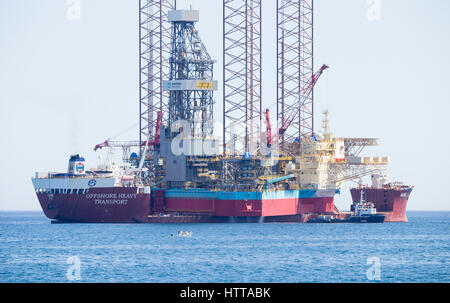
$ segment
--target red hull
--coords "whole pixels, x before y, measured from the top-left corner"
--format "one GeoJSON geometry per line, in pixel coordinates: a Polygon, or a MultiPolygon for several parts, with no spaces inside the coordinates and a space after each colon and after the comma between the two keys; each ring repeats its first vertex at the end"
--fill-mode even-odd
{"type": "Polygon", "coordinates": [[[251,200],[218,200],[210,199],[178,198],[165,198],[166,212],[189,214],[202,214],[215,216],[238,217],[264,217],[287,216],[301,215],[313,212],[316,213],[332,213],[334,210],[334,197],[322,197],[318,198],[306,198],[251,200]]]}
{"type": "Polygon", "coordinates": [[[258,199],[212,199],[206,198],[200,199],[196,197],[188,198],[169,198],[164,196],[164,190],[155,190],[152,199],[150,194],[137,194],[137,188],[112,187],[114,188],[91,188],[87,194],[51,194],[39,192],[37,195],[45,215],[51,219],[64,222],[95,223],[183,223],[226,222],[306,222],[311,213],[332,213],[334,209],[334,197],[258,199]],[[149,213],[155,214],[149,217],[149,213]],[[169,215],[159,215],[164,213],[169,215]]]}
{"type": "MultiPolygon", "coordinates": [[[[407,222],[406,210],[409,196],[412,190],[412,187],[403,186],[394,188],[387,187],[378,189],[376,188],[357,188],[351,189],[351,192],[353,203],[359,202],[361,197],[361,191],[364,191],[364,198],[366,201],[374,203],[375,207],[379,213],[385,213],[386,217],[384,222],[407,222]]],[[[352,209],[353,211],[353,204],[352,209]]]]}
{"type": "Polygon", "coordinates": [[[146,222],[149,211],[150,203],[150,194],[137,194],[137,188],[132,188],[118,187],[116,188],[91,188],[87,194],[60,194],[50,195],[46,193],[38,193],[37,195],[42,208],[46,216],[51,219],[66,222],[93,223],[133,223],[146,222]]]}

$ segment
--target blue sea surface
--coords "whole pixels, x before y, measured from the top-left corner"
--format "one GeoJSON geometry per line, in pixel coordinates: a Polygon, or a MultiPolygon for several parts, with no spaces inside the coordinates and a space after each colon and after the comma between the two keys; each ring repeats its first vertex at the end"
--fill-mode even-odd
{"type": "Polygon", "coordinates": [[[231,282],[379,282],[450,282],[450,212],[408,212],[409,223],[356,224],[153,224],[53,224],[40,212],[0,212],[0,282],[231,282]],[[73,257],[80,261],[78,275],[73,274],[73,257]],[[191,237],[177,237],[179,230],[193,232],[191,237]],[[379,275],[374,276],[374,265],[379,275]]]}

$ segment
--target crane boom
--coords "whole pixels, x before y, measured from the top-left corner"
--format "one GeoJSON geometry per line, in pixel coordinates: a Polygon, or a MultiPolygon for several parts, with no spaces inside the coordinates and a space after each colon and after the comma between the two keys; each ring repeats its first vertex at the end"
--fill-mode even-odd
{"type": "Polygon", "coordinates": [[[279,134],[282,136],[298,115],[300,111],[301,106],[304,104],[304,100],[306,100],[311,94],[317,82],[325,70],[329,68],[329,66],[325,64],[314,74],[313,74],[311,78],[307,84],[306,87],[302,88],[303,95],[303,99],[299,103],[291,112],[288,117],[288,118],[283,121],[282,120],[282,124],[279,129],[279,134]]]}
{"type": "Polygon", "coordinates": [[[269,147],[270,148],[272,144],[272,134],[271,129],[270,116],[269,109],[266,109],[265,115],[266,119],[266,135],[267,137],[266,141],[267,147],[269,147]]]}
{"type": "Polygon", "coordinates": [[[103,148],[108,147],[112,148],[123,147],[127,148],[128,147],[139,147],[140,145],[139,141],[111,141],[108,139],[103,142],[95,146],[94,151],[96,151],[103,148]]]}
{"type": "Polygon", "coordinates": [[[157,115],[157,121],[154,139],[153,141],[149,140],[141,142],[137,141],[112,141],[108,139],[103,142],[98,144],[94,147],[94,151],[107,147],[114,148],[127,148],[136,147],[155,146],[159,146],[160,144],[160,136],[162,121],[162,112],[158,112],[157,115]]]}

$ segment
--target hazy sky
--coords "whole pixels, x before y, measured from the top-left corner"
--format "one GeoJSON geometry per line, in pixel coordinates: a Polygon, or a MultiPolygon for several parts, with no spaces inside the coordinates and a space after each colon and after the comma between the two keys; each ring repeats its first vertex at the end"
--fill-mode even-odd
{"type": "MultiPolygon", "coordinates": [[[[135,125],[131,131],[116,139],[135,140],[138,134],[138,0],[81,0],[80,20],[70,21],[66,16],[68,7],[65,0],[0,0],[0,154],[2,172],[0,176],[0,210],[40,210],[30,179],[36,171],[61,171],[66,169],[69,154],[80,153],[86,157],[89,166],[96,166],[98,156],[93,151],[94,145],[135,125]]],[[[325,63],[331,67],[321,79],[316,89],[316,128],[321,126],[321,111],[329,108],[331,128],[337,137],[380,137],[381,146],[366,152],[391,157],[389,172],[390,179],[403,181],[416,186],[410,198],[408,210],[450,210],[450,197],[447,190],[450,170],[448,133],[450,102],[450,18],[450,0],[381,0],[381,21],[370,21],[367,15],[368,7],[367,0],[315,0],[315,66],[325,63]]],[[[178,0],[179,8],[200,9],[199,32],[212,57],[218,60],[215,76],[222,83],[222,0],[178,0]]],[[[263,39],[264,43],[263,96],[264,107],[270,107],[276,98],[275,69],[275,1],[263,0],[263,39]]],[[[336,201],[338,208],[349,209],[351,199],[347,185],[336,201]]],[[[222,88],[216,94],[216,118],[222,118],[222,88]]]]}

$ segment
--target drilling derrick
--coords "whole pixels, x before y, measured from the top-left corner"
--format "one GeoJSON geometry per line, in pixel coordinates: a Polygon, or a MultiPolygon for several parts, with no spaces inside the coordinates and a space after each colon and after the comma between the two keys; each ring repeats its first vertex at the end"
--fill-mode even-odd
{"type": "Polygon", "coordinates": [[[171,131],[175,128],[181,126],[176,126],[177,121],[184,121],[184,123],[189,123],[189,130],[183,129],[185,135],[201,138],[209,137],[213,135],[213,91],[217,89],[217,82],[213,80],[214,59],[212,60],[206,48],[202,42],[194,23],[199,21],[199,12],[190,10],[169,11],[169,20],[172,24],[172,37],[170,61],[170,77],[168,81],[164,81],[164,90],[169,91],[169,109],[168,126],[171,131]]]}
{"type": "Polygon", "coordinates": [[[160,139],[160,147],[157,151],[155,159],[157,163],[156,167],[157,183],[164,188],[213,188],[219,179],[221,162],[217,158],[219,151],[219,144],[213,136],[213,108],[214,104],[213,93],[217,88],[217,81],[213,80],[214,63],[200,37],[195,25],[199,20],[199,11],[191,10],[169,10],[168,19],[171,24],[171,37],[170,74],[167,80],[163,80],[163,90],[169,92],[169,111],[168,120],[160,139]]]}

